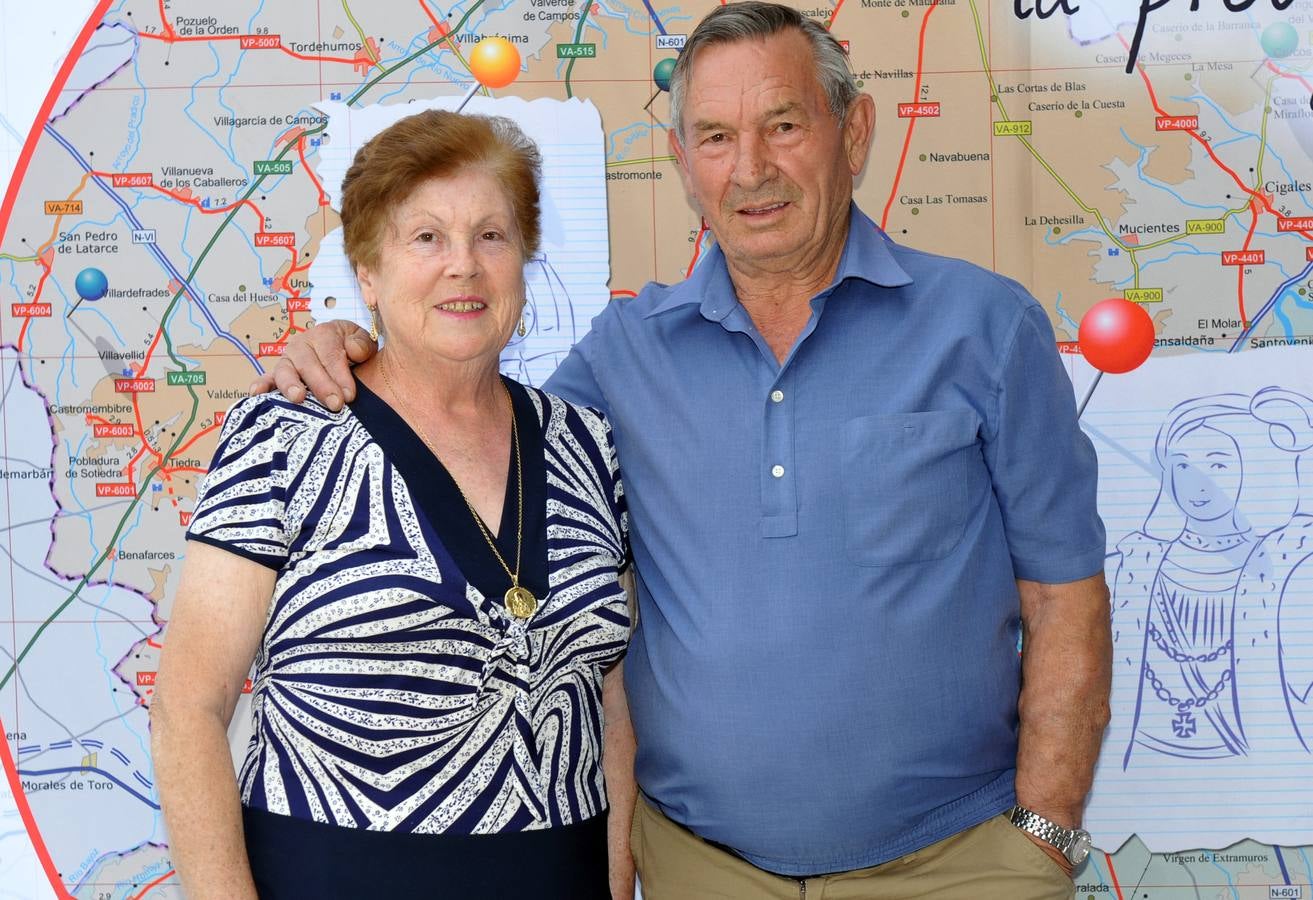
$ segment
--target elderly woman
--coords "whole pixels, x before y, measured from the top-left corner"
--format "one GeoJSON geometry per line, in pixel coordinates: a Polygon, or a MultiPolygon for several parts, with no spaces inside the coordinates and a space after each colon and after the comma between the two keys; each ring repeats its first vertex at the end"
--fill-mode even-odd
{"type": "Polygon", "coordinates": [[[526,294],[521,270],[539,241],[539,153],[510,121],[430,111],[399,121],[362,147],[342,186],[344,244],[385,349],[355,370],[357,399],[337,414],[312,401],[297,406],[276,394],[239,401],[229,413],[188,532],[189,550],[170,622],[152,712],[157,777],[176,867],[190,898],[526,897],[579,899],[607,897],[606,798],[600,766],[604,691],[610,699],[631,622],[617,572],[627,558],[626,511],[608,426],[600,415],[499,376],[499,354],[520,322],[526,294]],[[252,663],[254,733],[236,779],[225,732],[252,663]]]}

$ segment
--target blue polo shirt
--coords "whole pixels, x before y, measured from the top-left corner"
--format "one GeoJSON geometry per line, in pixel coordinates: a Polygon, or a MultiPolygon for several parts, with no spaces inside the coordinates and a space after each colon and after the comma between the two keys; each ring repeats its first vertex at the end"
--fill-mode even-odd
{"type": "Polygon", "coordinates": [[[635,300],[611,302],[546,386],[565,398],[604,409],[611,422],[626,485],[641,618],[626,663],[626,687],[638,743],[637,774],[642,791],[673,820],[771,872],[801,876],[877,865],[977,824],[1013,804],[1017,726],[1019,602],[1015,579],[1062,583],[1102,572],[1106,540],[1095,506],[1096,460],[1077,423],[1071,384],[1061,368],[1047,315],[1019,284],[967,263],[898,246],[855,208],[835,281],[811,300],[811,318],[781,366],[736,298],[723,256],[714,248],[684,283],[647,286],[635,300]]]}

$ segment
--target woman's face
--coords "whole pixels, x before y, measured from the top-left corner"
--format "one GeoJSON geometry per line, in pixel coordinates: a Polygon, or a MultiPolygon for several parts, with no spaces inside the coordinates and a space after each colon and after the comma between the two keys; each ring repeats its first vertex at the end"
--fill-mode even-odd
{"type": "Polygon", "coordinates": [[[366,303],[377,307],[389,342],[411,362],[495,362],[517,323],[524,303],[523,259],[519,234],[511,202],[488,170],[471,166],[450,176],[426,180],[394,210],[376,267],[358,266],[357,274],[366,303]]]}
{"type": "Polygon", "coordinates": [[[1173,499],[1188,518],[1200,521],[1213,521],[1234,512],[1237,503],[1243,475],[1242,463],[1238,446],[1230,436],[1220,431],[1205,426],[1194,429],[1174,442],[1167,455],[1167,463],[1170,468],[1173,499]]]}

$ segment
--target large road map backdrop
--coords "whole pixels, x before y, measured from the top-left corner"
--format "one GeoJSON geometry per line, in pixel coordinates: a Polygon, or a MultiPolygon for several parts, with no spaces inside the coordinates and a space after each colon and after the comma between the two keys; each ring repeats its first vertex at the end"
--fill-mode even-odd
{"type": "MultiPolygon", "coordinates": [[[[518,376],[538,382],[603,302],[623,302],[648,281],[684,278],[712,240],[685,200],[666,142],[669,102],[652,77],[714,0],[374,0],[234,0],[220,4],[186,0],[68,1],[27,16],[68,18],[43,38],[74,42],[65,67],[19,67],[5,51],[4,151],[15,167],[0,212],[0,483],[7,600],[0,598],[0,763],[0,898],[179,899],[149,754],[148,710],[172,594],[186,550],[182,536],[224,412],[295,331],[326,315],[351,314],[351,286],[341,273],[333,195],[355,123],[380,108],[459,97],[470,82],[467,53],[485,35],[507,37],[525,61],[518,82],[477,103],[500,111],[501,99],[573,101],[568,115],[601,131],[600,147],[566,146],[548,170],[574,202],[553,207],[559,242],[536,267],[533,328],[505,361],[518,376]],[[20,82],[32,103],[13,115],[20,82]],[[581,165],[579,191],[563,167],[581,165]]],[[[1144,303],[1158,331],[1154,357],[1137,373],[1104,378],[1082,421],[1099,449],[1117,644],[1114,714],[1089,815],[1098,849],[1078,876],[1078,898],[1305,898],[1313,896],[1313,720],[1313,495],[1313,297],[1313,0],[1145,0],[946,0],[821,0],[801,8],[847,43],[855,72],[878,104],[877,140],[857,200],[898,242],[971,259],[1026,283],[1049,312],[1078,393],[1094,376],[1073,342],[1083,312],[1109,295],[1144,303]]],[[[937,328],[937,309],[925,306],[924,328],[937,328]]]]}

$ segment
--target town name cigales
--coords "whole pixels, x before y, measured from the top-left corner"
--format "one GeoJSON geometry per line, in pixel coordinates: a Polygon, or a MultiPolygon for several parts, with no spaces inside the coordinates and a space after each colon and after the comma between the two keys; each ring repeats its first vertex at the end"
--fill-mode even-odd
{"type": "MultiPolygon", "coordinates": [[[[1046,9],[1043,0],[1033,0],[1034,6],[1028,5],[1032,0],[1013,0],[1013,10],[1016,18],[1024,20],[1034,13],[1038,19],[1045,19],[1060,11],[1069,17],[1078,11],[1081,7],[1066,0],[1058,0],[1046,9]]],[[[1172,0],[1140,0],[1136,29],[1130,47],[1125,72],[1131,75],[1137,62],[1141,43],[1149,15],[1167,5],[1172,0]]],[[[1245,12],[1258,0],[1223,0],[1224,9],[1236,13],[1245,12]]],[[[1295,0],[1271,0],[1273,8],[1278,11],[1285,11],[1295,0]]],[[[1197,12],[1200,7],[1200,0],[1190,0],[1189,12],[1197,12]]]]}

